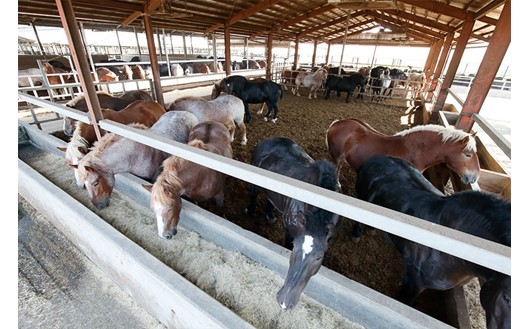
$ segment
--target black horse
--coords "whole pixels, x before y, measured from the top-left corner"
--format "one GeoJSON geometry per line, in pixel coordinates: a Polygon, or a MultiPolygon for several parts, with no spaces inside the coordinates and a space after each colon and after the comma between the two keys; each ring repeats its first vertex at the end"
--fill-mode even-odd
{"type": "MultiPolygon", "coordinates": [[[[273,212],[275,207],[282,215],[285,232],[285,247],[291,249],[290,264],[285,282],[276,297],[279,304],[283,309],[289,309],[295,306],[310,278],[317,273],[322,264],[324,255],[327,249],[328,241],[334,234],[340,222],[340,217],[333,213],[271,191],[266,190],[267,197],[266,216],[269,222],[276,221],[273,212]]],[[[298,145],[288,138],[278,137],[261,141],[252,152],[251,163],[255,166],[293,178],[334,191],[339,191],[339,185],[337,169],[334,164],[326,160],[314,160],[298,145]]],[[[255,212],[257,195],[263,189],[258,186],[252,185],[247,213],[251,215],[255,212]]]]}
{"type": "MultiPolygon", "coordinates": [[[[494,194],[474,191],[457,192],[448,196],[442,194],[408,161],[392,157],[382,156],[374,156],[364,163],[359,170],[356,182],[356,191],[360,199],[432,222],[508,246],[511,246],[511,205],[494,194]]],[[[464,284],[474,277],[478,277],[484,281],[480,294],[481,303],[486,313],[487,328],[510,328],[511,320],[511,280],[510,276],[501,273],[394,235],[386,234],[403,255],[404,269],[404,279],[401,300],[410,305],[420,293],[426,289],[445,290],[464,284]]]]}
{"type": "Polygon", "coordinates": [[[276,123],[278,108],[277,103],[283,96],[283,91],[280,85],[270,80],[260,78],[251,80],[248,80],[245,76],[236,75],[227,77],[214,84],[212,92],[211,99],[216,98],[223,91],[229,94],[235,95],[243,101],[245,108],[245,115],[244,122],[248,124],[251,120],[251,115],[249,109],[249,104],[259,104],[266,103],[268,110],[264,118],[266,122],[268,117],[273,110],[272,122],[276,123]]]}
{"type": "Polygon", "coordinates": [[[331,91],[335,90],[337,95],[339,98],[341,92],[347,92],[346,103],[348,103],[352,94],[357,87],[359,87],[360,91],[357,98],[361,98],[362,93],[364,92],[365,86],[365,77],[358,73],[352,73],[351,75],[343,77],[329,75],[326,81],[325,86],[326,90],[325,99],[329,99],[331,91]]]}

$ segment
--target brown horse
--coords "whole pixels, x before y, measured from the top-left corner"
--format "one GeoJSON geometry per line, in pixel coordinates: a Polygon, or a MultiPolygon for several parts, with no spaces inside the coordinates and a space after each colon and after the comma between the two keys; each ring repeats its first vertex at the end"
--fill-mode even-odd
{"type": "Polygon", "coordinates": [[[366,123],[357,119],[334,120],[327,131],[326,138],[327,147],[334,162],[339,170],[345,160],[356,172],[366,160],[375,155],[386,155],[401,158],[409,161],[422,172],[429,167],[440,163],[444,163],[461,177],[463,182],[468,184],[476,182],[479,177],[480,169],[474,134],[469,134],[463,131],[436,125],[426,125],[418,126],[400,132],[392,136],[388,136],[376,130],[366,123]]]}
{"type": "MultiPolygon", "coordinates": [[[[137,100],[153,100],[152,96],[147,92],[140,90],[135,90],[131,91],[128,91],[119,97],[115,97],[107,93],[101,92],[96,93],[101,108],[105,108],[118,111],[123,109],[131,103],[137,100]]],[[[66,107],[70,107],[82,112],[88,112],[88,106],[84,95],[81,95],[66,103],[66,107]]],[[[68,117],[64,117],[63,128],[64,134],[68,136],[72,136],[75,126],[76,120],[68,117]]]]}
{"type": "MultiPolygon", "coordinates": [[[[139,123],[147,127],[151,127],[166,111],[164,107],[155,101],[145,100],[138,100],[128,105],[125,109],[118,111],[107,109],[102,109],[103,118],[124,124],[139,123]]],[[[76,128],[71,139],[66,148],[59,148],[65,152],[65,157],[68,163],[74,170],[74,175],[78,186],[83,188],[83,182],[79,180],[76,166],[79,162],[89,151],[89,149],[97,139],[93,125],[78,121],[76,124],[76,128]]],[[[107,131],[102,131],[103,135],[107,131]]]]}
{"type": "Polygon", "coordinates": [[[211,71],[209,67],[206,63],[193,63],[193,72],[196,73],[208,74],[212,72],[211,71]]]}
{"type": "MultiPolygon", "coordinates": [[[[162,238],[169,239],[177,233],[177,226],[179,222],[182,205],[181,197],[184,196],[196,202],[214,199],[218,207],[222,207],[224,200],[224,188],[226,175],[188,160],[172,155],[163,162],[163,170],[157,178],[153,186],[142,185],[151,192],[151,209],[156,213],[158,234],[162,238]]],[[[232,159],[231,137],[226,127],[218,122],[207,121],[198,124],[190,131],[188,145],[194,147],[227,157],[232,159]]]]}
{"type": "Polygon", "coordinates": [[[146,79],[145,71],[142,66],[138,65],[135,65],[132,69],[132,79],[146,79]]]}

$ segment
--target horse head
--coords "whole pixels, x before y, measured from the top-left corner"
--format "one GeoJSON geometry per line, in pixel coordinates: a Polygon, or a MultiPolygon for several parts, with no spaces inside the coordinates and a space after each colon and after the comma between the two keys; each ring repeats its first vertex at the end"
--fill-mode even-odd
{"type": "Polygon", "coordinates": [[[287,219],[288,223],[285,227],[287,235],[294,236],[292,251],[290,256],[288,273],[283,286],[276,295],[276,299],[282,309],[291,309],[297,304],[304,289],[308,283],[309,279],[317,273],[321,267],[325,253],[327,249],[329,240],[334,234],[339,221],[339,216],[335,214],[314,207],[306,204],[306,208],[287,219]]]}
{"type": "Polygon", "coordinates": [[[115,181],[115,178],[113,174],[102,167],[94,163],[88,163],[83,160],[88,157],[84,157],[77,167],[78,171],[79,179],[83,182],[89,197],[93,205],[99,210],[108,206],[110,202],[110,195],[112,192],[115,181]]]}
{"type": "MultiPolygon", "coordinates": [[[[475,138],[475,133],[471,134],[468,134],[459,130],[454,129],[453,133],[458,134],[453,137],[446,136],[442,138],[453,138],[451,145],[455,152],[446,152],[445,161],[448,167],[459,175],[463,183],[468,184],[476,183],[480,175],[480,167],[475,138]]],[[[449,147],[450,143],[442,146],[445,147],[449,147]]]]}
{"type": "Polygon", "coordinates": [[[166,170],[159,175],[152,188],[144,185],[144,187],[151,192],[150,208],[156,214],[157,228],[158,236],[165,239],[170,239],[177,234],[177,228],[180,218],[180,214],[182,206],[181,193],[180,195],[181,183],[178,182],[178,178],[174,175],[168,175],[166,170]]]}

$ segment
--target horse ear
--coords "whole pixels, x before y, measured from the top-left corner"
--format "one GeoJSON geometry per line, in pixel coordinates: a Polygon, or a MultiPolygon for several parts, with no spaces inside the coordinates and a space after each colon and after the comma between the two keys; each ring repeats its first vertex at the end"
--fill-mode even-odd
{"type": "Polygon", "coordinates": [[[471,136],[474,137],[477,135],[477,131],[475,131],[471,133],[471,136]]]}
{"type": "Polygon", "coordinates": [[[69,164],[69,166],[75,169],[78,169],[78,165],[69,164]]]}
{"type": "Polygon", "coordinates": [[[150,192],[152,192],[152,185],[150,185],[142,184],[143,188],[150,192]]]}
{"type": "Polygon", "coordinates": [[[86,166],[84,167],[87,172],[92,173],[96,173],[96,170],[89,166],[86,166]]]}
{"type": "Polygon", "coordinates": [[[66,152],[66,148],[64,147],[58,147],[56,148],[62,152],[66,152]]]}

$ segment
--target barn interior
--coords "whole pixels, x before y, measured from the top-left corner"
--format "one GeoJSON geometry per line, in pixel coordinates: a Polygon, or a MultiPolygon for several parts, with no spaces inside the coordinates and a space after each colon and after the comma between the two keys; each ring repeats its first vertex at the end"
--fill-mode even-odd
{"type": "MultiPolygon", "coordinates": [[[[182,60],[181,56],[158,52],[162,48],[155,36],[154,30],[172,33],[190,33],[210,38],[215,46],[213,61],[222,59],[229,63],[232,55],[230,49],[240,39],[242,44],[252,42],[264,45],[267,63],[273,63],[274,47],[294,43],[292,60],[281,65],[269,65],[262,70],[245,72],[248,77],[265,77],[279,82],[283,71],[304,64],[313,67],[320,65],[316,61],[316,47],[323,43],[328,47],[348,44],[429,47],[428,57],[420,70],[426,73],[429,82],[416,97],[390,100],[406,105],[405,114],[412,125],[435,123],[471,132],[478,128],[487,134],[510,159],[510,143],[479,115],[488,93],[498,82],[499,68],[510,45],[511,1],[507,0],[385,1],[343,1],[339,0],[317,1],[175,1],[171,0],[143,1],[122,1],[38,0],[18,2],[18,23],[22,25],[60,27],[67,33],[71,55],[66,63],[77,69],[79,79],[73,85],[64,87],[71,98],[83,90],[91,109],[84,120],[98,129],[112,130],[120,128],[110,125],[104,128],[98,123],[103,122],[96,94],[105,83],[95,82],[90,78],[95,56],[87,56],[81,29],[138,32],[146,33],[148,52],[141,58],[152,65],[152,79],[144,86],[137,82],[135,88],[149,90],[157,101],[165,106],[171,97],[166,91],[175,88],[167,85],[158,68],[159,61],[182,60]],[[482,63],[473,79],[466,98],[459,104],[447,103],[464,50],[474,46],[487,47],[482,63]],[[298,63],[300,43],[314,43],[313,63],[298,63]],[[365,33],[379,27],[379,33],[365,33]]],[[[480,189],[498,194],[510,201],[511,174],[477,138],[481,165],[480,189]]],[[[45,97],[42,102],[28,92],[43,88],[38,86],[19,91],[19,106],[30,108],[34,106],[55,108],[57,121],[70,113],[60,107],[69,97],[45,97]]],[[[472,189],[471,185],[463,184],[453,172],[446,167],[438,166],[425,172],[430,181],[440,188],[456,191],[472,189]]],[[[217,74],[192,80],[175,79],[176,83],[186,87],[207,86],[225,76],[239,73],[228,65],[223,72],[211,72],[217,74]]],[[[484,249],[497,257],[500,271],[510,273],[510,249],[492,244],[484,249]]],[[[42,53],[31,55],[19,55],[19,63],[42,65],[38,60],[45,61],[58,56],[42,53]]],[[[174,320],[155,310],[157,317],[165,326],[172,327],[174,320]]],[[[465,327],[463,319],[451,319],[450,325],[465,327]]],[[[455,290],[444,297],[451,301],[462,291],[455,290]]],[[[115,84],[108,84],[104,90],[112,91],[115,84]]],[[[134,136],[134,132],[119,130],[120,132],[134,136]]],[[[37,120],[32,126],[41,127],[37,120]]],[[[34,200],[29,191],[27,198],[34,200]]]]}

